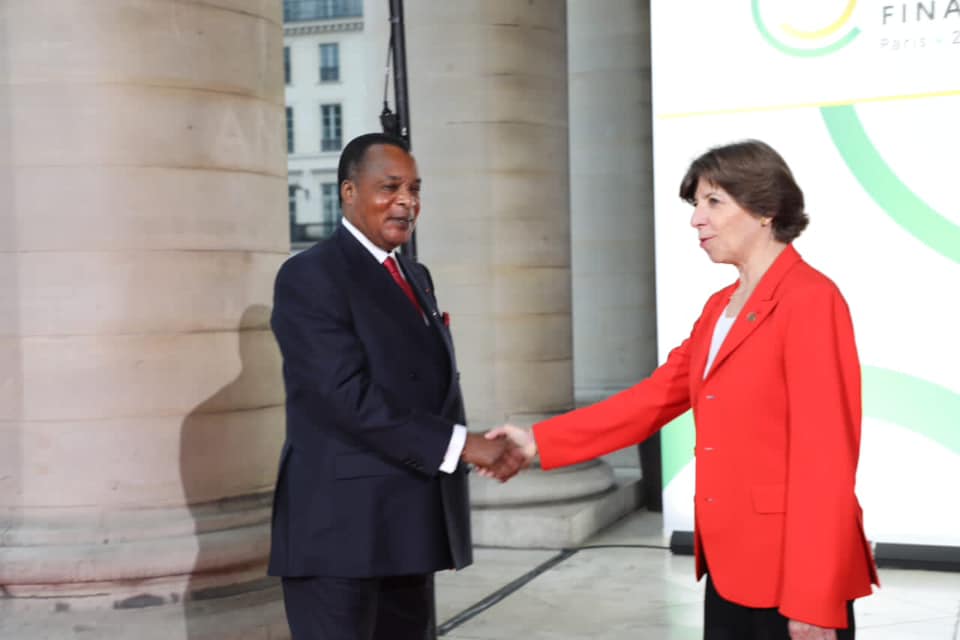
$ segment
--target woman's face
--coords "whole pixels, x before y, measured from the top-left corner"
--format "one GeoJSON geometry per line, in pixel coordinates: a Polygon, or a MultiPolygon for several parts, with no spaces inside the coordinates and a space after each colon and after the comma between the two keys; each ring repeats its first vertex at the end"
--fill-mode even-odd
{"type": "Polygon", "coordinates": [[[728,193],[718,186],[704,180],[699,179],[695,193],[694,209],[690,223],[697,231],[701,248],[704,249],[713,262],[740,265],[746,263],[754,250],[772,238],[772,228],[762,224],[760,217],[752,214],[738,204],[728,193]]]}

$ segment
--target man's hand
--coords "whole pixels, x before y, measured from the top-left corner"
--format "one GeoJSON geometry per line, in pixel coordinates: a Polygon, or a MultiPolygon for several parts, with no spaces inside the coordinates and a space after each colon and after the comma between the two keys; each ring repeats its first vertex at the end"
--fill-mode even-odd
{"type": "Polygon", "coordinates": [[[794,620],[789,620],[788,629],[791,640],[837,640],[836,629],[828,628],[824,628],[794,620]]]}
{"type": "Polygon", "coordinates": [[[524,464],[524,457],[508,439],[491,439],[475,433],[468,433],[465,445],[461,456],[463,460],[477,467],[483,477],[493,477],[503,482],[514,476],[524,464]]]}
{"type": "Polygon", "coordinates": [[[482,477],[495,477],[503,482],[523,468],[528,467],[537,453],[536,444],[530,431],[508,424],[491,430],[485,434],[484,438],[489,441],[506,443],[508,447],[507,453],[519,467],[508,478],[501,478],[494,470],[481,465],[477,470],[482,477]]]}

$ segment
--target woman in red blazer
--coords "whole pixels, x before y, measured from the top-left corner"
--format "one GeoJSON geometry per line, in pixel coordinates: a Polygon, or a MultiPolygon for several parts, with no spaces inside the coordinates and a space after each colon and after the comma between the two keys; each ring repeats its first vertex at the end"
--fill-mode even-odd
{"type": "Polygon", "coordinates": [[[648,379],[602,402],[538,423],[529,432],[509,425],[491,432],[488,437],[510,437],[531,458],[538,453],[543,469],[575,464],[644,440],[692,406],[696,427],[695,543],[697,579],[708,573],[704,626],[706,639],[790,638],[794,640],[853,638],[852,600],[869,594],[878,581],[872,554],[862,528],[862,513],[854,491],[861,427],[860,369],[849,310],[836,284],[804,262],[791,244],[807,225],[802,193],[779,153],[760,141],[747,141],[710,150],[692,163],[681,185],[680,196],[694,206],[691,222],[701,246],[713,262],[736,265],[740,279],[710,297],[689,336],[648,379]]]}

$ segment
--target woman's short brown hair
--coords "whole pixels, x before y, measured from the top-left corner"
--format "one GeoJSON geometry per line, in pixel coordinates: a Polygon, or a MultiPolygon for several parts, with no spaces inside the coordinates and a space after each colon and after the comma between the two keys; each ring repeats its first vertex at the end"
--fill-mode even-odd
{"type": "Polygon", "coordinates": [[[793,241],[808,225],[808,217],[804,210],[804,197],[789,168],[783,159],[772,147],[758,140],[747,140],[713,148],[692,162],[681,183],[679,194],[682,199],[693,205],[698,182],[703,180],[724,190],[742,207],[754,215],[771,218],[775,240],[786,243],[793,241]]]}

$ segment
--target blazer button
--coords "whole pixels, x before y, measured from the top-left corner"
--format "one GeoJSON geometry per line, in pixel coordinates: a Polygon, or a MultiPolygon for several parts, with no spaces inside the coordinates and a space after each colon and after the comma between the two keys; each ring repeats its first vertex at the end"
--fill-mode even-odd
{"type": "Polygon", "coordinates": [[[707,400],[713,400],[717,397],[716,396],[712,394],[705,395],[707,400]]]}
{"type": "Polygon", "coordinates": [[[707,497],[709,498],[706,498],[706,502],[709,503],[714,503],[715,501],[715,499],[711,497],[707,497]]]}
{"type": "Polygon", "coordinates": [[[409,376],[410,380],[415,381],[419,379],[419,373],[415,371],[410,371],[409,376]]]}

